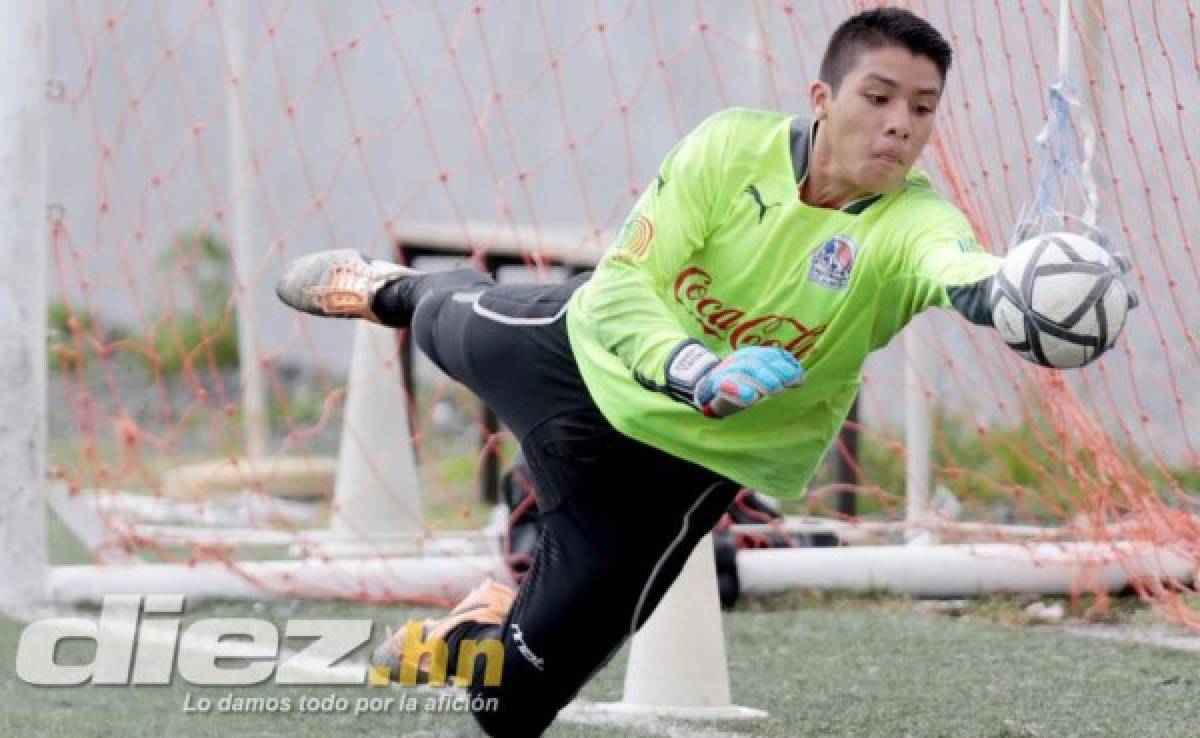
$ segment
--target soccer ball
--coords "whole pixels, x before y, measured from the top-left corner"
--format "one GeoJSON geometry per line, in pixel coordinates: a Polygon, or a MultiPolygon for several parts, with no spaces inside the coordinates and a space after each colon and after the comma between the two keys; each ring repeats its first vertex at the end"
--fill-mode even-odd
{"type": "Polygon", "coordinates": [[[1135,305],[1135,298],[1121,277],[1129,265],[1088,238],[1074,233],[1062,232],[1039,235],[1023,242],[1008,254],[993,282],[991,297],[993,323],[1004,341],[1021,356],[1041,366],[1061,369],[1085,366],[1113,346],[1123,327],[1127,311],[1135,305]]]}

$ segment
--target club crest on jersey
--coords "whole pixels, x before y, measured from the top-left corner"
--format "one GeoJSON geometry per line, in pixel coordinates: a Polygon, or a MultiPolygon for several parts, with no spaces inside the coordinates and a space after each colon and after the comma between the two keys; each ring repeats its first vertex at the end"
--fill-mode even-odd
{"type": "Polygon", "coordinates": [[[848,284],[859,246],[849,236],[838,235],[823,243],[814,253],[807,281],[835,290],[844,291],[848,284]]]}

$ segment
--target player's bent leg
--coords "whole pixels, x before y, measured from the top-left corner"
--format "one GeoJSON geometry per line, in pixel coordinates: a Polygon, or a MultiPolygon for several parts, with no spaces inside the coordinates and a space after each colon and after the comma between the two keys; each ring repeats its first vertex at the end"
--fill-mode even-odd
{"type": "Polygon", "coordinates": [[[313,253],[295,260],[286,267],[276,286],[276,293],[282,301],[297,310],[322,317],[357,318],[393,325],[398,324],[385,320],[373,310],[373,303],[380,290],[386,286],[421,274],[415,270],[383,260],[371,259],[353,249],[339,249],[313,253]]]}
{"type": "Polygon", "coordinates": [[[409,327],[416,346],[446,374],[469,388],[494,409],[519,437],[558,408],[590,403],[571,354],[563,318],[569,297],[588,275],[578,275],[561,284],[496,286],[492,278],[470,267],[425,274],[388,262],[368,259],[355,251],[346,249],[307,255],[289,265],[276,288],[281,300],[296,309],[326,317],[358,317],[394,327],[409,327]]]}
{"type": "Polygon", "coordinates": [[[323,317],[360,318],[398,328],[411,328],[417,344],[428,357],[452,378],[467,384],[465,368],[472,351],[465,334],[472,317],[471,305],[454,298],[464,292],[477,294],[495,286],[492,278],[472,268],[462,268],[428,274],[382,260],[371,260],[351,248],[309,254],[289,264],[277,283],[276,292],[280,299],[294,309],[323,317]]]}
{"type": "Polygon", "coordinates": [[[539,735],[591,677],[649,617],[699,541],[715,525],[740,488],[736,484],[620,436],[586,433],[578,437],[592,442],[578,445],[560,430],[546,436],[542,453],[524,443],[546,508],[543,532],[532,564],[502,629],[478,629],[470,638],[501,637],[505,649],[500,683],[488,685],[479,662],[468,686],[474,704],[484,707],[474,714],[481,727],[491,735],[539,735]]]}

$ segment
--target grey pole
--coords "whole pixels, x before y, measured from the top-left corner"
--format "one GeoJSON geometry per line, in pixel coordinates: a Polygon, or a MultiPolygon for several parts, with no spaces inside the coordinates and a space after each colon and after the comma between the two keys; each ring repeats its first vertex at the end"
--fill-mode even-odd
{"type": "Polygon", "coordinates": [[[226,108],[229,140],[230,250],[232,260],[238,341],[245,454],[249,457],[262,457],[267,453],[269,442],[269,425],[262,369],[256,331],[255,285],[251,281],[257,254],[253,241],[255,231],[250,196],[254,174],[249,139],[243,116],[243,102],[247,101],[246,84],[247,65],[243,48],[248,4],[239,0],[221,5],[228,62],[239,84],[227,83],[226,88],[226,108]],[[238,200],[239,187],[244,188],[238,200]]]}
{"type": "Polygon", "coordinates": [[[45,177],[45,5],[39,0],[5,0],[0,3],[0,496],[0,610],[15,616],[31,614],[43,598],[47,569],[44,498],[46,438],[46,299],[45,286],[47,257],[45,177]]]}

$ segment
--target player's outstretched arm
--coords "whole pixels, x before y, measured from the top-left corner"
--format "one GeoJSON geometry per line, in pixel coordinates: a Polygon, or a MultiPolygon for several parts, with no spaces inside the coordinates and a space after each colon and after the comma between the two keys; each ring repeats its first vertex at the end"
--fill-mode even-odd
{"type": "Polygon", "coordinates": [[[1001,266],[1001,259],[985,251],[978,242],[967,220],[959,211],[942,200],[923,204],[924,209],[914,221],[922,223],[903,242],[897,267],[905,276],[909,291],[904,302],[914,315],[930,307],[952,308],[973,324],[993,326],[989,301],[994,279],[1001,266]]]}
{"type": "Polygon", "coordinates": [[[976,325],[993,326],[993,322],[990,298],[995,277],[989,276],[974,282],[963,285],[954,285],[946,288],[947,295],[953,308],[968,321],[976,325]]]}

